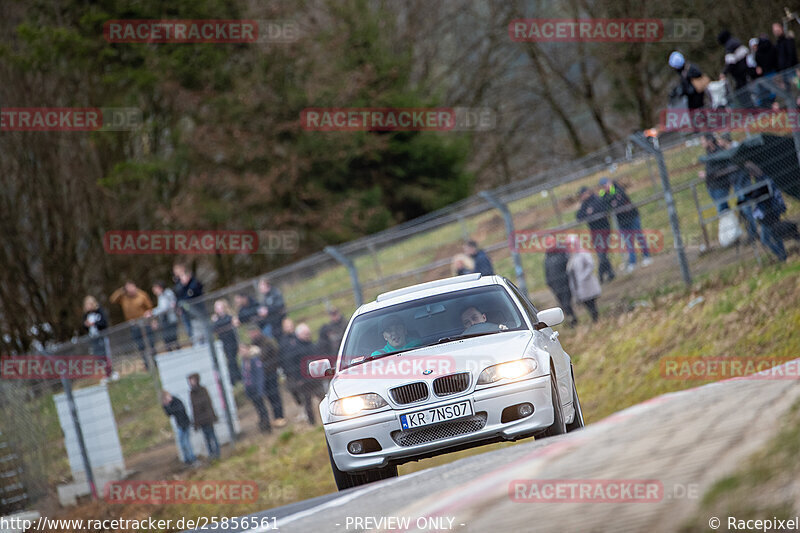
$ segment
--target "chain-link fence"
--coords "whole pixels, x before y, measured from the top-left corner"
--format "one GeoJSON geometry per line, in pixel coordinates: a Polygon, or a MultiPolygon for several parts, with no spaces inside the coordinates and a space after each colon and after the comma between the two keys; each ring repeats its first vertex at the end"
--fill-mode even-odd
{"type": "MultiPolygon", "coordinates": [[[[730,131],[693,125],[654,137],[632,137],[566,165],[469,198],[438,211],[364,238],[318,253],[258,278],[174,302],[175,294],[184,295],[187,280],[152,296],[164,304],[140,317],[43,350],[49,357],[89,356],[109,361],[102,376],[68,381],[75,389],[106,382],[125,461],[173,441],[170,424],[162,409],[162,373],[155,363],[194,348],[213,365],[213,387],[221,388],[224,407],[228,391],[242,378],[242,355],[255,346],[270,374],[263,383],[307,411],[320,393],[297,385],[299,371],[285,353],[286,345],[269,341],[283,330],[296,331],[314,354],[334,354],[348,317],[360,303],[388,290],[451,275],[474,266],[472,257],[464,255],[463,242],[472,239],[489,255],[495,271],[523,285],[539,307],[574,305],[574,319],[585,320],[582,302],[589,316],[629,305],[647,296],[732,264],[757,264],[782,258],[798,246],[789,242],[797,233],[792,221],[800,217],[800,141],[797,128],[782,128],[750,125],[730,131]],[[787,208],[783,212],[776,192],[781,192],[787,208]],[[574,258],[580,256],[591,264],[588,269],[574,258]],[[566,235],[579,235],[577,243],[566,235]]],[[[0,380],[0,460],[6,448],[12,450],[12,464],[28,500],[51,494],[55,484],[69,479],[68,452],[52,394],[61,393],[65,382],[57,379],[23,380],[0,380]]],[[[796,113],[798,75],[793,71],[757,81],[728,96],[729,109],[763,108],[778,117],[796,113]]],[[[272,420],[284,417],[278,399],[267,391],[272,420]]],[[[235,435],[235,421],[224,412],[221,417],[235,435]]],[[[235,403],[246,403],[240,392],[235,403]]],[[[260,416],[267,409],[254,405],[260,416]]],[[[83,432],[87,442],[96,437],[83,432]]]]}

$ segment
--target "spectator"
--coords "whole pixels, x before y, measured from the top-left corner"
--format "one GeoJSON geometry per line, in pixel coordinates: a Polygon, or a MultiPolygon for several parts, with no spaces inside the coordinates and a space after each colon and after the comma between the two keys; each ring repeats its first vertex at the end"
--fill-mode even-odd
{"type": "Polygon", "coordinates": [[[222,343],[227,362],[231,383],[235,385],[237,382],[241,381],[242,377],[237,360],[237,355],[239,351],[239,343],[237,329],[240,324],[239,319],[233,316],[227,301],[220,299],[214,302],[214,312],[211,317],[211,319],[215,333],[222,343]]]}
{"type": "Polygon", "coordinates": [[[97,300],[92,295],[87,295],[83,301],[83,331],[91,338],[90,347],[90,351],[92,355],[107,355],[104,338],[99,333],[108,327],[108,320],[105,312],[100,306],[97,300]]]}
{"type": "MultiPolygon", "coordinates": [[[[777,59],[776,50],[764,33],[760,38],[754,38],[750,40],[750,46],[753,51],[748,57],[748,75],[751,80],[762,78],[771,78],[776,73],[777,59]]],[[[767,87],[760,83],[752,89],[753,96],[757,107],[764,108],[770,107],[775,97],[767,87]]]]}
{"type": "Polygon", "coordinates": [[[282,427],[286,425],[286,421],[284,417],[282,399],[280,392],[278,376],[278,368],[280,365],[280,351],[278,343],[273,337],[266,337],[256,325],[251,325],[248,329],[250,340],[253,345],[259,348],[261,357],[264,375],[264,392],[268,399],[272,408],[274,420],[273,425],[276,427],[282,427]]]}
{"type": "Polygon", "coordinates": [[[463,246],[463,252],[470,257],[471,257],[474,262],[474,272],[478,272],[483,276],[489,276],[494,275],[494,270],[491,261],[485,251],[479,248],[475,240],[468,240],[463,246]]]}
{"type": "Polygon", "coordinates": [[[781,215],[786,212],[786,205],[782,194],[773,181],[756,165],[749,162],[745,164],[757,182],[767,182],[744,195],[744,201],[757,201],[753,210],[753,217],[760,222],[761,228],[760,236],[762,243],[776,255],[780,261],[785,261],[787,256],[783,241],[788,238],[800,240],[800,232],[798,232],[797,225],[790,221],[780,221],[781,215]]]}
{"type": "Polygon", "coordinates": [[[258,323],[262,329],[266,322],[260,323],[258,315],[258,305],[252,297],[244,293],[237,293],[234,297],[234,302],[237,310],[239,322],[242,324],[258,323]]]}
{"type": "Polygon", "coordinates": [[[593,322],[598,321],[598,313],[596,305],[597,299],[601,293],[601,287],[598,279],[594,272],[594,260],[589,252],[581,248],[578,238],[571,239],[571,251],[567,266],[570,290],[577,300],[584,304],[589,311],[593,322]]]}
{"type": "Polygon", "coordinates": [[[257,346],[247,346],[243,345],[241,350],[242,364],[242,379],[244,386],[245,393],[256,409],[259,419],[259,430],[263,433],[271,432],[271,426],[268,412],[264,402],[264,375],[263,362],[260,357],[261,351],[257,346]]]}
{"type": "MultiPolygon", "coordinates": [[[[705,184],[709,195],[715,203],[718,214],[730,208],[726,200],[729,194],[730,186],[730,175],[738,170],[738,166],[730,162],[710,160],[706,162],[705,170],[699,172],[699,177],[705,180],[705,184]]],[[[719,140],[711,133],[706,133],[702,138],[702,143],[708,156],[724,149],[719,140]]]]}
{"type": "Polygon", "coordinates": [[[261,278],[258,283],[258,301],[259,307],[257,313],[260,318],[263,322],[262,330],[266,336],[276,336],[280,330],[281,324],[286,315],[284,299],[280,290],[271,286],[270,281],[266,278],[261,278]]]}
{"type": "Polygon", "coordinates": [[[106,379],[110,378],[115,381],[119,379],[119,374],[112,371],[112,363],[109,351],[106,348],[106,341],[105,337],[101,336],[100,332],[109,326],[105,311],[100,306],[97,300],[93,296],[89,295],[84,298],[83,305],[84,314],[83,319],[83,331],[90,337],[90,346],[89,350],[92,355],[103,356],[106,361],[106,379]]]}
{"type": "Polygon", "coordinates": [[[603,243],[595,247],[599,263],[599,275],[601,283],[613,280],[615,276],[613,269],[608,258],[607,241],[611,227],[606,208],[604,203],[590,188],[583,186],[579,192],[581,205],[576,216],[577,220],[582,221],[587,221],[593,243],[603,243]]]}
{"type": "Polygon", "coordinates": [[[347,326],[347,322],[338,309],[331,306],[328,310],[329,321],[320,328],[318,344],[319,353],[328,358],[332,358],[332,367],[335,362],[344,333],[347,326]]]}
{"type": "Polygon", "coordinates": [[[636,262],[635,244],[638,244],[643,258],[642,263],[643,267],[649,266],[652,262],[641,228],[641,220],[638,210],[632,203],[625,190],[618,184],[606,178],[601,178],[599,182],[601,189],[599,195],[604,202],[608,211],[613,211],[621,209],[616,215],[620,236],[628,253],[628,263],[625,271],[629,273],[634,270],[636,262]]]}
{"type": "MultiPolygon", "coordinates": [[[[738,193],[752,184],[748,171],[730,159],[719,159],[715,161],[707,161],[705,175],[700,173],[700,177],[705,177],[708,192],[717,205],[717,212],[721,213],[729,208],[726,200],[731,186],[738,193]]],[[[702,141],[707,153],[710,154],[733,147],[733,143],[727,139],[716,137],[712,134],[705,134],[702,141]]],[[[752,205],[742,205],[739,210],[744,218],[749,241],[757,239],[758,234],[752,212],[752,205]]],[[[739,193],[738,202],[743,202],[743,196],[739,193]]]]}
{"type": "Polygon", "coordinates": [[[152,310],[152,314],[155,319],[153,325],[154,329],[160,329],[163,342],[167,351],[172,351],[180,348],[178,341],[177,330],[177,319],[176,308],[177,300],[174,291],[166,286],[163,282],[159,281],[154,283],[151,289],[153,293],[157,298],[157,306],[152,310]]]}
{"type": "Polygon", "coordinates": [[[174,397],[166,390],[162,390],[162,406],[168,417],[174,417],[178,433],[178,439],[181,450],[184,464],[191,466],[196,463],[197,459],[194,453],[190,438],[189,432],[191,423],[184,406],[183,402],[178,398],[174,397]]]}
{"type": "Polygon", "coordinates": [[[307,375],[307,364],[317,352],[316,348],[311,339],[311,331],[307,324],[303,323],[299,324],[295,330],[294,334],[288,334],[286,330],[290,324],[285,321],[282,339],[286,339],[281,345],[281,365],[287,378],[287,382],[290,391],[298,404],[303,406],[308,422],[312,425],[316,423],[315,407],[315,398],[321,399],[324,395],[319,382],[307,375]]]}
{"type": "MultiPolygon", "coordinates": [[[[798,60],[795,41],[793,34],[786,35],[783,26],[779,21],[772,24],[772,30],[776,40],[775,46],[776,64],[777,71],[782,72],[793,68],[798,64],[798,60]]],[[[791,73],[785,73],[786,76],[791,73]]]]}
{"type": "Polygon", "coordinates": [[[777,67],[778,61],[776,48],[769,39],[766,34],[762,34],[758,39],[755,53],[756,71],[756,76],[770,76],[777,72],[777,67]]]}
{"type": "Polygon", "coordinates": [[[202,305],[193,305],[187,310],[191,300],[199,298],[203,293],[203,287],[184,263],[177,263],[173,266],[173,270],[175,285],[175,293],[177,301],[178,311],[193,345],[204,341],[203,329],[201,324],[198,319],[203,313],[202,305]]]}
{"type": "Polygon", "coordinates": [[[702,108],[704,104],[705,91],[710,79],[701,72],[696,66],[686,62],[684,56],[680,52],[674,51],[669,58],[669,64],[680,77],[680,82],[678,86],[674,88],[671,94],[672,97],[686,97],[687,101],[687,106],[689,110],[698,109],[702,108]]]}
{"type": "Polygon", "coordinates": [[[717,37],[718,43],[723,46],[725,51],[724,60],[725,66],[723,72],[733,79],[735,91],[747,85],[747,64],[746,59],[749,52],[747,47],[745,46],[727,30],[722,30],[717,37]]]}
{"type": "Polygon", "coordinates": [[[565,314],[569,319],[569,324],[574,327],[577,323],[577,318],[571,304],[572,297],[567,270],[567,266],[569,258],[565,251],[551,248],[546,251],[544,263],[546,283],[551,290],[565,314]]]}
{"type": "MultiPolygon", "coordinates": [[[[109,299],[112,304],[119,304],[122,309],[123,315],[126,321],[137,321],[142,318],[150,318],[153,306],[151,301],[146,293],[137,287],[133,281],[127,280],[123,287],[114,291],[109,299]]],[[[150,324],[136,322],[130,325],[131,336],[138,348],[144,362],[145,368],[149,370],[149,363],[148,354],[155,356],[155,338],[150,324]],[[146,348],[142,333],[143,327],[150,345],[146,348]]]]}
{"type": "Polygon", "coordinates": [[[214,428],[214,424],[218,419],[214,411],[211,399],[206,388],[200,385],[200,376],[196,372],[188,376],[188,381],[190,388],[190,397],[194,419],[193,424],[195,430],[202,430],[206,443],[209,457],[217,460],[220,456],[220,446],[214,428]]]}
{"type": "Polygon", "coordinates": [[[468,255],[464,253],[459,253],[452,257],[451,267],[452,275],[457,276],[469,274],[475,271],[475,261],[468,255]]]}

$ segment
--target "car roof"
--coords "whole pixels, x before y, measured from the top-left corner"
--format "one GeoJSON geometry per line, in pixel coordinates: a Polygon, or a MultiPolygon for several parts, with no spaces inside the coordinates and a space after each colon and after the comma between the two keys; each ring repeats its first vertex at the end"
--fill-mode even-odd
{"type": "Polygon", "coordinates": [[[441,294],[477,287],[493,285],[504,285],[505,278],[501,276],[483,276],[479,273],[465,275],[441,279],[419,284],[380,294],[375,301],[364,304],[356,310],[354,316],[375,310],[406,302],[441,294]]]}

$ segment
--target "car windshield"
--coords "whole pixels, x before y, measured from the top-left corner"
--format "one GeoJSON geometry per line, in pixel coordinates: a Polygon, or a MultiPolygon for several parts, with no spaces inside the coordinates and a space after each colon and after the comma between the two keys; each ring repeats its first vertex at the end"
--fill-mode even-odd
{"type": "Polygon", "coordinates": [[[498,284],[442,294],[391,306],[358,316],[353,322],[342,352],[341,369],[384,355],[431,345],[457,338],[491,334],[506,331],[523,329],[527,327],[517,307],[508,292],[498,284]]]}

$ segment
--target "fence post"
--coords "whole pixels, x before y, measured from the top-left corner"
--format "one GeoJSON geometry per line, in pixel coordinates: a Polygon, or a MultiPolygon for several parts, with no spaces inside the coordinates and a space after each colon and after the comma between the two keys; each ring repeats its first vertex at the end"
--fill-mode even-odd
{"type": "Polygon", "coordinates": [[[655,156],[661,179],[664,196],[668,211],[671,228],[673,234],[675,247],[678,254],[682,277],[687,286],[691,284],[691,277],[683,243],[677,214],[666,165],[661,150],[655,147],[647,140],[641,132],[632,134],[630,138],[647,152],[655,156]]]}
{"type": "Polygon", "coordinates": [[[511,256],[514,264],[518,288],[527,296],[528,292],[521,260],[519,253],[513,243],[513,238],[514,230],[513,219],[508,207],[488,191],[482,191],[478,194],[494,207],[500,211],[504,219],[511,256]]]}
{"type": "Polygon", "coordinates": [[[71,380],[65,377],[62,372],[61,380],[67,401],[72,421],[74,426],[83,464],[85,470],[92,499],[97,499],[97,491],[94,477],[87,451],[81,425],[79,421],[72,391],[71,380]]]}
{"type": "Polygon", "coordinates": [[[332,257],[348,269],[354,293],[356,308],[360,307],[363,303],[362,289],[358,277],[358,272],[353,262],[333,246],[326,246],[323,251],[332,257]]]}
{"type": "Polygon", "coordinates": [[[563,224],[563,220],[561,211],[558,204],[558,200],[555,194],[555,190],[556,189],[552,188],[547,191],[554,209],[559,225],[563,224]]]}
{"type": "Polygon", "coordinates": [[[200,322],[202,322],[209,348],[209,352],[211,356],[213,368],[216,376],[219,381],[223,405],[225,411],[226,423],[231,437],[231,441],[234,445],[236,441],[236,435],[231,411],[227,396],[227,388],[224,382],[221,378],[221,373],[215,343],[214,333],[210,320],[196,309],[192,309],[192,304],[185,301],[179,304],[184,312],[188,313],[190,319],[197,317],[200,322]]]}
{"type": "Polygon", "coordinates": [[[710,243],[707,229],[704,217],[701,208],[697,191],[696,183],[691,183],[691,189],[698,216],[699,221],[702,231],[706,249],[707,251],[710,250],[710,243]]]}

